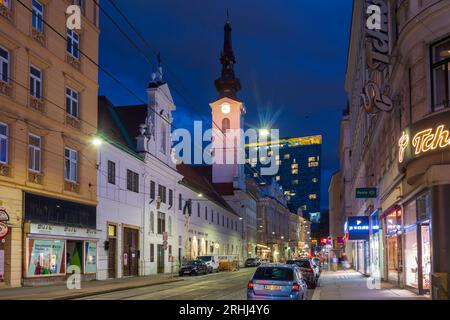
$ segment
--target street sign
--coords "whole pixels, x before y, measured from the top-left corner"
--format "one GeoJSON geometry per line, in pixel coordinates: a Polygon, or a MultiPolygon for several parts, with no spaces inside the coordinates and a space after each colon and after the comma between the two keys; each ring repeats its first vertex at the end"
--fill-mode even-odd
{"type": "Polygon", "coordinates": [[[348,217],[347,225],[348,231],[348,240],[369,240],[369,231],[370,227],[369,221],[369,217],[365,216],[358,216],[356,217],[348,217]]]}
{"type": "Polygon", "coordinates": [[[356,198],[359,199],[367,199],[376,198],[377,196],[377,188],[357,188],[356,191],[356,198]]]}

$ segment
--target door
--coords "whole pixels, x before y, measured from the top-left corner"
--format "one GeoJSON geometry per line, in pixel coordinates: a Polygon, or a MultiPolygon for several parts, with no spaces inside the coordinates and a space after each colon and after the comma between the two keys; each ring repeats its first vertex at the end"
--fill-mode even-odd
{"type": "Polygon", "coordinates": [[[116,278],[116,271],[117,251],[117,242],[116,238],[109,238],[108,241],[109,241],[108,256],[108,278],[116,278]]]}
{"type": "Polygon", "coordinates": [[[157,248],[157,273],[164,273],[164,261],[165,263],[164,255],[165,257],[164,251],[165,253],[164,246],[162,245],[158,245],[157,248]]]}
{"type": "Polygon", "coordinates": [[[139,260],[138,239],[138,229],[124,228],[123,243],[124,241],[123,262],[123,274],[126,278],[126,276],[138,276],[138,264],[139,260]]]}

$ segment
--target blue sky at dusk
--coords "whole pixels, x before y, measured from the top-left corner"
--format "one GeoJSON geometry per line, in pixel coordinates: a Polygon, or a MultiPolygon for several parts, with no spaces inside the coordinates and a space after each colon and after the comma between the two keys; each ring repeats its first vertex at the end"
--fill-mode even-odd
{"type": "MultiPolygon", "coordinates": [[[[339,121],[346,104],[344,83],[351,14],[352,0],[317,0],[313,1],[301,0],[232,0],[228,1],[204,0],[137,0],[122,2],[115,2],[145,38],[155,52],[160,51],[177,108],[174,115],[176,127],[193,128],[193,120],[203,120],[206,127],[211,125],[209,103],[218,97],[213,83],[220,75],[219,57],[223,42],[223,28],[228,7],[233,30],[233,47],[237,60],[235,71],[241,81],[243,89],[238,95],[245,103],[247,109],[246,124],[252,127],[259,127],[269,124],[274,128],[279,128],[281,136],[299,136],[323,133],[324,139],[322,154],[322,207],[328,207],[328,185],[332,173],[338,169],[339,121]]],[[[117,77],[142,100],[146,100],[145,90],[153,69],[142,56],[101,12],[100,65],[117,77]]],[[[138,104],[142,102],[122,88],[100,71],[100,94],[107,95],[114,104],[138,104]]],[[[156,66],[156,57],[136,36],[107,0],[99,3],[107,12],[145,52],[148,59],[156,66]]]]}

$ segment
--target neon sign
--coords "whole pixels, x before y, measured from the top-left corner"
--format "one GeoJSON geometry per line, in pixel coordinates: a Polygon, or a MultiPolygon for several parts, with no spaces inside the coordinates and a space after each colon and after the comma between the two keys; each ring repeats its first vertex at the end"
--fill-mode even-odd
{"type": "Polygon", "coordinates": [[[404,130],[398,142],[398,160],[399,164],[404,166],[410,161],[425,155],[437,152],[442,152],[443,149],[450,148],[450,112],[445,112],[425,119],[414,124],[410,127],[404,130]]]}

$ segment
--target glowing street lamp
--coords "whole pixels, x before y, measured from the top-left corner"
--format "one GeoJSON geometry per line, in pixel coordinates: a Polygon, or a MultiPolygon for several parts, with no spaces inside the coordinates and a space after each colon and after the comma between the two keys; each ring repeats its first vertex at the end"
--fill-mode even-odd
{"type": "Polygon", "coordinates": [[[99,147],[103,144],[103,140],[102,139],[98,137],[94,137],[91,142],[94,147],[99,147]]]}
{"type": "Polygon", "coordinates": [[[270,135],[270,131],[268,129],[264,128],[263,128],[259,130],[259,135],[262,137],[268,137],[270,135]]]}

